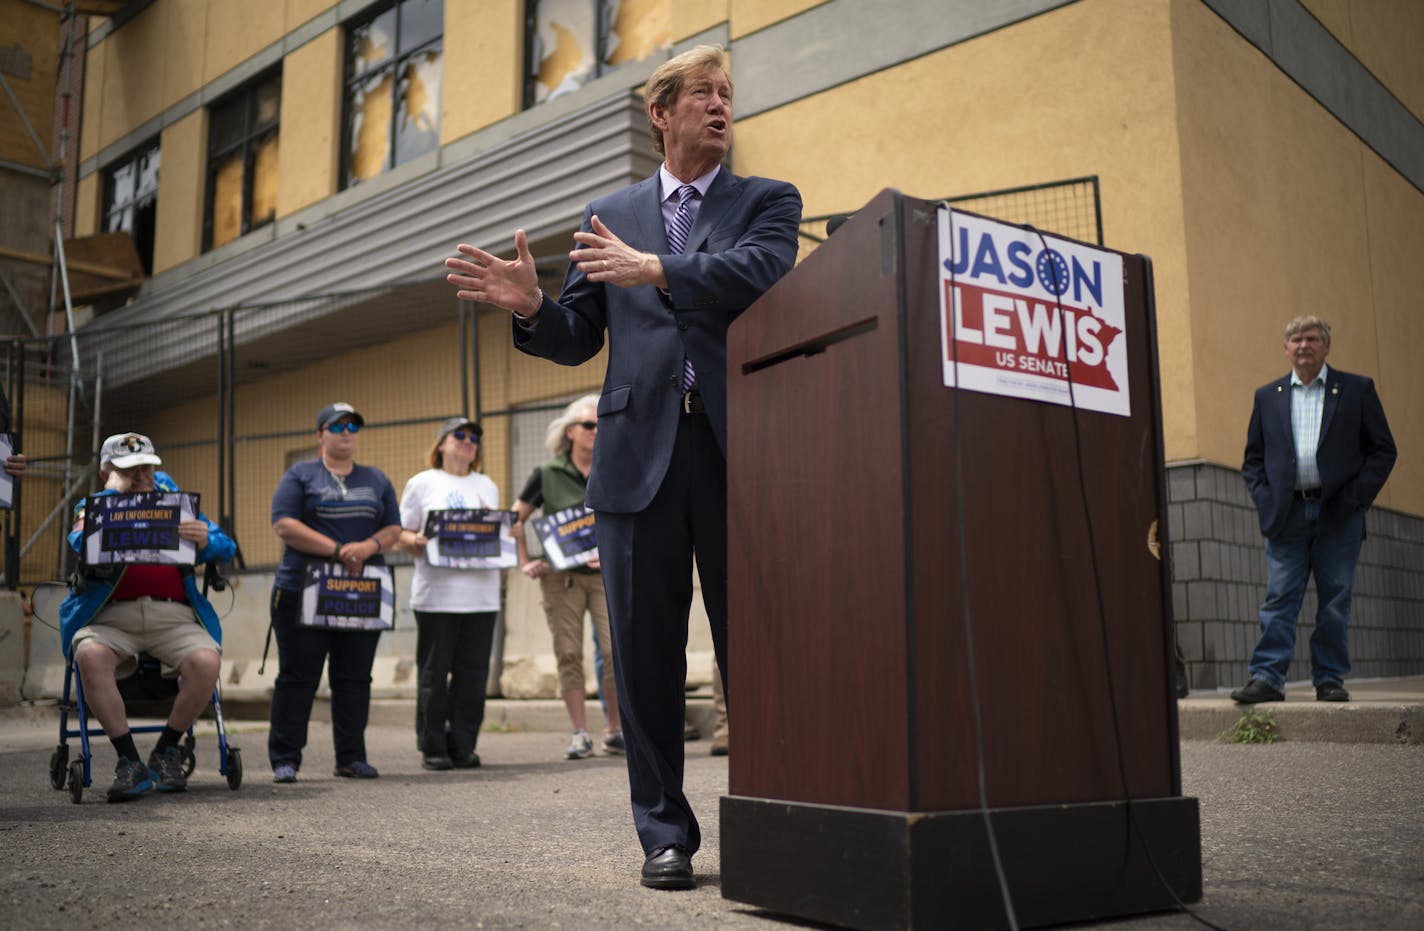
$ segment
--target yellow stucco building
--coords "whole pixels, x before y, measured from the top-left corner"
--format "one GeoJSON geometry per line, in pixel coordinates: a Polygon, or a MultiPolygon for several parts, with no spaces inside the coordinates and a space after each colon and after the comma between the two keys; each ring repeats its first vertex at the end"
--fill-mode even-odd
{"type": "MultiPolygon", "coordinates": [[[[127,304],[79,309],[78,347],[84,384],[103,388],[99,428],[149,431],[184,484],[204,491],[204,508],[231,526],[254,573],[278,558],[266,508],[284,465],[311,451],[313,418],[323,403],[347,399],[369,420],[360,457],[402,483],[417,470],[439,419],[466,410],[485,423],[484,465],[509,502],[535,463],[552,407],[601,385],[601,360],[567,370],[513,352],[504,313],[456,305],[440,264],[460,240],[507,253],[515,227],[527,229],[554,291],[584,203],[656,170],[638,90],[657,63],[698,42],[728,47],[736,90],[733,171],[788,179],[801,189],[808,218],[853,211],[885,186],[933,199],[1094,178],[1102,243],[1154,259],[1178,637],[1196,686],[1243,682],[1265,570],[1253,514],[1238,473],[1253,388],[1286,372],[1280,333],[1291,316],[1316,312],[1334,325],[1333,365],[1375,377],[1399,445],[1399,463],[1372,516],[1351,631],[1357,676],[1424,673],[1424,424],[1411,410],[1424,395],[1424,371],[1406,360],[1424,332],[1417,301],[1424,275],[1424,8],[1407,0],[1076,0],[940,3],[929,0],[342,0],[152,0],[88,22],[71,236],[131,229],[151,275],[127,304]]],[[[519,578],[509,583],[506,658],[537,651],[520,631],[538,611],[519,578]]],[[[240,628],[266,628],[261,596],[242,598],[240,628]]],[[[26,571],[43,574],[53,541],[37,546],[26,571]]]]}

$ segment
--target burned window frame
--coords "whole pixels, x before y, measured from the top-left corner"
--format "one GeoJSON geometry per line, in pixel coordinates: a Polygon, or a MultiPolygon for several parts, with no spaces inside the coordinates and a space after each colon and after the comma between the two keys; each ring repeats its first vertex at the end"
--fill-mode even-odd
{"type": "MultiPolygon", "coordinates": [[[[592,68],[572,89],[553,94],[542,101],[538,100],[539,74],[544,63],[541,53],[539,33],[539,11],[543,0],[524,0],[524,62],[522,88],[522,104],[524,109],[533,108],[586,85],[635,61],[642,61],[657,52],[649,51],[638,57],[628,57],[613,63],[609,58],[618,58],[623,49],[622,36],[617,35],[617,26],[632,0],[585,0],[593,14],[592,68]]],[[[656,48],[670,49],[672,43],[669,33],[656,48]]],[[[651,13],[651,9],[645,8],[642,12],[651,13]]],[[[670,7],[663,11],[670,14],[670,7]]],[[[669,5],[674,1],[666,0],[669,5]]]]}
{"type": "Polygon", "coordinates": [[[280,137],[281,119],[282,72],[279,67],[264,73],[208,107],[209,111],[204,220],[202,246],[204,253],[216,247],[213,243],[218,171],[235,154],[241,153],[243,167],[240,229],[233,241],[252,231],[275,221],[275,214],[254,224],[252,218],[255,158],[261,146],[274,136],[280,137]],[[217,112],[239,106],[243,108],[243,127],[238,139],[219,146],[214,138],[217,112]],[[274,83],[277,90],[276,114],[270,122],[258,123],[258,111],[261,91],[274,83]]]}
{"type": "Polygon", "coordinates": [[[158,168],[161,172],[161,156],[160,137],[154,136],[103,168],[103,187],[101,227],[104,232],[127,232],[133,238],[145,273],[152,275],[156,232],[157,203],[159,188],[156,171],[153,190],[140,193],[138,187],[143,159],[150,156],[158,162],[158,168]],[[116,176],[126,167],[132,167],[134,171],[132,183],[121,199],[116,176]],[[152,221],[146,228],[142,239],[138,234],[138,213],[140,209],[152,211],[152,221]],[[128,231],[111,223],[112,217],[121,215],[128,215],[128,231]]]}
{"type": "MultiPolygon", "coordinates": [[[[539,0],[525,0],[525,44],[524,52],[525,68],[523,92],[523,109],[529,109],[547,102],[536,100],[538,77],[541,63],[538,34],[538,14],[539,0]]],[[[612,30],[612,6],[609,0],[588,0],[595,8],[594,64],[592,72],[584,83],[594,80],[618,67],[606,64],[609,38],[612,30]]]]}
{"type": "MultiPolygon", "coordinates": [[[[428,153],[422,152],[398,162],[401,108],[398,96],[401,92],[399,77],[406,63],[434,49],[440,52],[441,94],[444,87],[444,0],[440,9],[442,27],[437,33],[420,44],[408,49],[401,49],[401,17],[399,11],[409,0],[389,0],[373,6],[344,24],[343,49],[344,57],[342,91],[341,144],[339,163],[340,189],[345,190],[375,178],[412,159],[428,153]],[[395,76],[391,82],[391,110],[389,123],[386,129],[388,148],[381,171],[368,180],[352,177],[353,145],[352,133],[355,116],[355,91],[374,75],[388,71],[395,76]],[[394,51],[390,58],[377,67],[357,72],[357,59],[353,47],[357,30],[369,25],[394,9],[395,33],[392,38],[394,51]]],[[[439,147],[439,111],[437,107],[436,151],[439,147]]]]}

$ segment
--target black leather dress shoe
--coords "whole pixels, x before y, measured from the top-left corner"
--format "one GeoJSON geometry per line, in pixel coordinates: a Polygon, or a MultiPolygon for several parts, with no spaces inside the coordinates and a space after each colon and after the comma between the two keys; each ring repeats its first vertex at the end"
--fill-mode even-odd
{"type": "Polygon", "coordinates": [[[1232,692],[1230,696],[1233,701],[1243,704],[1251,704],[1267,702],[1279,702],[1285,700],[1284,694],[1258,679],[1252,678],[1247,685],[1232,692]]]}
{"type": "Polygon", "coordinates": [[[1339,682],[1328,682],[1316,687],[1317,700],[1324,702],[1347,702],[1351,699],[1348,691],[1339,682]]]}
{"type": "Polygon", "coordinates": [[[427,770],[439,771],[452,769],[453,763],[449,757],[436,754],[424,754],[422,758],[422,767],[427,770]]]}
{"type": "Polygon", "coordinates": [[[473,768],[477,768],[481,766],[481,760],[477,753],[472,752],[468,757],[452,756],[452,762],[454,767],[458,769],[473,768]]]}
{"type": "Polygon", "coordinates": [[[644,887],[673,890],[694,888],[694,883],[691,856],[683,847],[671,845],[656,850],[647,857],[642,868],[641,883],[644,887]]]}

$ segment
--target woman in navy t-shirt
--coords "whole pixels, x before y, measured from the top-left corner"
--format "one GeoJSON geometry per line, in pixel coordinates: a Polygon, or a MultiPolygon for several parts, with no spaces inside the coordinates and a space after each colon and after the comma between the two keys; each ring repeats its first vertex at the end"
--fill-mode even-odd
{"type": "Polygon", "coordinates": [[[314,559],[341,563],[350,575],[359,575],[365,563],[384,564],[383,554],[396,542],[400,528],[399,511],[393,485],[381,470],[354,463],[358,432],[365,419],[349,404],[337,403],[323,409],[316,420],[320,457],[291,466],[280,481],[272,502],[273,529],[285,545],[272,593],[271,618],[279,649],[279,670],[270,707],[269,757],[277,784],[295,782],[302,758],[312,706],[324,663],[328,661],[336,776],[375,778],[379,772],[367,762],[364,735],[369,713],[371,674],[380,631],[338,630],[303,626],[300,621],[304,563],[314,559]]]}

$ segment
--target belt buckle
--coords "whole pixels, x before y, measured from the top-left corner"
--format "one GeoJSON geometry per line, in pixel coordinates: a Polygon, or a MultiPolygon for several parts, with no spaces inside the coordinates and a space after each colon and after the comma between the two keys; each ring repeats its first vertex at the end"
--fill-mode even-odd
{"type": "Polygon", "coordinates": [[[684,392],[682,408],[684,414],[689,414],[693,413],[692,408],[692,401],[694,393],[694,390],[690,389],[684,392]]]}

